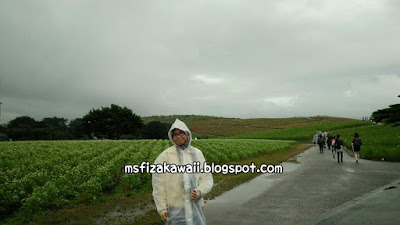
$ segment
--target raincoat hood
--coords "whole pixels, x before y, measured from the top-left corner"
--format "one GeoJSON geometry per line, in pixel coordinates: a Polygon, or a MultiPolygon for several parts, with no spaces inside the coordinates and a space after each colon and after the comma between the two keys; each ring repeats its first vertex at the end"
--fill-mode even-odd
{"type": "Polygon", "coordinates": [[[176,145],[173,140],[172,135],[172,131],[173,133],[174,129],[178,129],[183,131],[185,132],[187,136],[187,140],[185,144],[183,145],[186,145],[185,148],[189,146],[191,142],[192,138],[192,137],[191,133],[189,129],[186,125],[185,123],[178,119],[176,119],[169,130],[168,135],[169,138],[174,145],[176,145]]]}

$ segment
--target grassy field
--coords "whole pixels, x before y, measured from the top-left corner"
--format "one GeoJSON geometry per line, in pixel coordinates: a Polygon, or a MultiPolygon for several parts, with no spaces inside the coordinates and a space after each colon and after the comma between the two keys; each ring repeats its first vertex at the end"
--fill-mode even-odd
{"type": "Polygon", "coordinates": [[[175,121],[176,117],[185,122],[191,131],[201,138],[206,137],[219,137],[236,135],[257,132],[290,128],[329,123],[353,122],[358,120],[344,118],[328,117],[323,116],[309,117],[278,118],[268,119],[269,118],[251,119],[225,118],[219,117],[199,116],[193,115],[175,115],[177,116],[143,117],[143,120],[147,123],[151,121],[160,121],[171,125],[175,121]]]}
{"type": "Polygon", "coordinates": [[[319,131],[329,131],[347,128],[366,126],[371,124],[371,122],[354,121],[352,122],[336,122],[332,123],[332,122],[328,123],[313,125],[298,127],[276,130],[260,132],[244,134],[227,137],[225,138],[232,139],[263,139],[286,140],[312,140],[312,135],[319,131]]]}
{"type": "Polygon", "coordinates": [[[354,122],[359,120],[342,118],[328,117],[322,117],[319,116],[315,117],[296,117],[292,118],[258,119],[222,119],[214,120],[194,121],[187,124],[191,131],[198,134],[203,134],[221,137],[224,136],[230,136],[257,132],[277,130],[285,129],[289,128],[306,126],[313,125],[318,125],[322,124],[331,123],[354,122]]]}
{"type": "Polygon", "coordinates": [[[386,161],[400,161],[400,126],[395,127],[382,125],[375,125],[373,126],[369,126],[336,130],[336,131],[330,133],[331,135],[335,135],[340,134],[347,148],[351,150],[351,145],[354,133],[358,133],[362,139],[363,144],[360,153],[361,156],[367,159],[382,160],[382,158],[386,161]]]}
{"type": "MultiPolygon", "coordinates": [[[[157,212],[156,212],[151,193],[151,189],[140,193],[134,193],[120,196],[106,199],[102,202],[94,204],[83,204],[58,210],[49,211],[43,215],[37,216],[28,224],[33,225],[51,225],[55,224],[66,225],[76,224],[83,225],[94,225],[96,221],[100,221],[104,224],[115,224],[128,225],[132,224],[149,225],[163,225],[157,212]],[[144,212],[144,214],[134,215],[135,211],[144,212]]],[[[249,164],[253,161],[257,166],[263,163],[276,165],[284,161],[309,148],[309,146],[299,145],[293,145],[289,148],[277,151],[266,153],[245,159],[231,161],[232,164],[249,164]]],[[[231,174],[224,175],[220,174],[213,174],[214,186],[210,193],[205,196],[206,200],[212,199],[220,194],[254,178],[260,174],[242,173],[237,175],[231,174]]]]}
{"type": "Polygon", "coordinates": [[[379,160],[383,159],[387,161],[400,161],[400,126],[396,127],[381,125],[371,125],[371,122],[366,122],[359,121],[355,122],[335,123],[328,123],[320,125],[305,126],[271,131],[260,132],[238,135],[229,137],[225,137],[225,139],[262,139],[285,140],[311,140],[316,131],[327,131],[331,135],[335,135],[340,134],[347,148],[351,149],[352,140],[356,131],[360,135],[363,141],[362,151],[360,153],[365,159],[379,160]]]}
{"type": "MultiPolygon", "coordinates": [[[[1,178],[0,183],[0,224],[19,224],[23,222],[34,225],[51,224],[94,224],[101,217],[105,223],[116,223],[114,218],[108,218],[108,214],[125,212],[118,224],[161,224],[152,202],[150,174],[125,174],[121,172],[125,164],[138,164],[143,161],[153,161],[165,149],[171,145],[170,140],[138,140],[136,141],[46,141],[24,142],[0,142],[0,174],[1,178]]],[[[316,131],[329,131],[329,134],[341,134],[346,146],[350,148],[354,133],[358,131],[363,141],[361,154],[364,158],[377,160],[400,161],[400,127],[395,127],[380,125],[372,126],[370,122],[365,122],[349,119],[326,117],[274,119],[236,119],[188,116],[178,118],[183,119],[199,138],[208,137],[234,135],[220,139],[194,140],[192,145],[202,150],[207,160],[219,163],[229,163],[242,164],[254,161],[257,165],[262,163],[277,164],[308,148],[290,140],[310,140],[316,131]],[[253,140],[255,139],[275,139],[273,140],[253,140]]],[[[205,198],[210,199],[242,183],[254,178],[258,174],[246,174],[230,175],[214,174],[215,187],[205,198]]],[[[172,123],[175,119],[174,115],[161,119],[172,123]]],[[[156,120],[161,118],[151,117],[156,120]]]]}
{"type": "MultiPolygon", "coordinates": [[[[57,209],[81,203],[94,203],[101,202],[113,195],[133,195],[151,190],[151,174],[124,174],[124,165],[139,164],[143,161],[153,162],[162,151],[171,145],[170,140],[140,140],[138,141],[46,141],[24,142],[1,142],[0,163],[0,192],[3,196],[0,200],[1,221],[13,217],[7,224],[18,224],[46,211],[52,209],[57,209]]],[[[253,157],[264,154],[272,154],[292,147],[296,143],[292,141],[244,140],[195,140],[192,145],[201,149],[208,161],[220,163],[253,157]]]]}
{"type": "Polygon", "coordinates": [[[171,124],[178,118],[186,123],[188,123],[196,121],[206,120],[210,120],[227,119],[227,118],[211,116],[193,115],[172,115],[170,116],[156,116],[142,117],[143,122],[146,124],[153,121],[157,121],[168,124],[171,124]]]}

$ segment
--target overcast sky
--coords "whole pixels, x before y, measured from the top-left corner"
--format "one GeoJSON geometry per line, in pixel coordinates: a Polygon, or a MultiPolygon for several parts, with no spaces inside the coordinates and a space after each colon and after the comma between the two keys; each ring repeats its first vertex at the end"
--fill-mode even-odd
{"type": "Polygon", "coordinates": [[[115,104],[128,107],[141,116],[183,114],[193,114],[245,118],[268,118],[325,115],[360,119],[376,110],[399,102],[400,84],[400,1],[370,0],[357,1],[285,0],[255,0],[231,1],[214,0],[122,1],[46,0],[34,1],[0,0],[0,90],[1,114],[0,123],[5,123],[19,116],[28,115],[38,120],[54,116],[72,119],[85,115],[90,109],[115,104]]]}

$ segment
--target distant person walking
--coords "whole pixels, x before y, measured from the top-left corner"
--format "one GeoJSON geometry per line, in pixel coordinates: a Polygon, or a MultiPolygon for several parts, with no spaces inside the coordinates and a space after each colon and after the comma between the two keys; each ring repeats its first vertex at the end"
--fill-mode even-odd
{"type": "Polygon", "coordinates": [[[331,144],[332,151],[333,159],[335,159],[336,151],[336,146],[335,148],[336,141],[335,136],[332,136],[331,139],[330,146],[331,144]]]}
{"type": "Polygon", "coordinates": [[[343,164],[343,141],[344,140],[340,139],[340,135],[337,135],[337,137],[335,141],[336,142],[335,146],[337,153],[337,155],[338,163],[342,162],[343,164]]]}
{"type": "Polygon", "coordinates": [[[356,133],[355,132],[354,137],[352,141],[354,154],[356,159],[356,162],[357,164],[360,157],[359,153],[361,148],[362,142],[361,138],[360,138],[358,133],[356,133]]]}
{"type": "Polygon", "coordinates": [[[318,138],[318,144],[320,149],[320,153],[324,153],[323,152],[325,141],[325,139],[321,133],[318,138]]]}
{"type": "Polygon", "coordinates": [[[312,138],[314,145],[317,144],[318,134],[314,134],[312,138]]]}
{"type": "Polygon", "coordinates": [[[326,143],[328,147],[328,150],[332,149],[331,148],[331,142],[332,136],[329,135],[327,139],[326,143]]]}

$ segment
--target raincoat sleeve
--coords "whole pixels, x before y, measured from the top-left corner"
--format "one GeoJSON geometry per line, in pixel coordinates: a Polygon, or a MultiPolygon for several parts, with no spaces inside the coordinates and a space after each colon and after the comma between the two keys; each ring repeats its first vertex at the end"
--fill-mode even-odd
{"type": "MultiPolygon", "coordinates": [[[[161,174],[155,173],[151,175],[153,176],[152,177],[153,196],[157,209],[158,213],[160,214],[168,208],[167,206],[167,202],[166,181],[166,174],[161,174]]],[[[166,155],[162,153],[155,161],[154,163],[157,164],[162,164],[165,160],[166,162],[165,156],[166,155]]]]}
{"type": "MultiPolygon", "coordinates": [[[[199,179],[199,185],[197,189],[200,192],[200,196],[197,198],[200,198],[207,194],[211,189],[213,186],[213,178],[211,173],[201,173],[199,179]]],[[[204,165],[205,159],[203,155],[200,150],[200,161],[201,165],[204,165]]]]}

